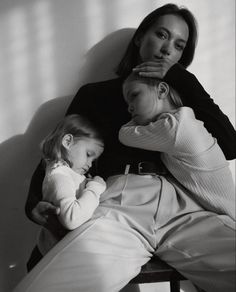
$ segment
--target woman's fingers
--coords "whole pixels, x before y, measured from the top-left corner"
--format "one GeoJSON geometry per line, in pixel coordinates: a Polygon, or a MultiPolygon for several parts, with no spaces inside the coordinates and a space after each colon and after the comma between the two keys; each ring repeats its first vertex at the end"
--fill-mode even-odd
{"type": "Polygon", "coordinates": [[[42,201],[40,201],[32,211],[32,219],[37,223],[41,225],[45,225],[47,223],[48,219],[51,215],[58,215],[60,212],[60,208],[55,206],[52,204],[48,202],[42,201]]]}
{"type": "Polygon", "coordinates": [[[133,69],[135,71],[141,72],[142,71],[155,71],[160,69],[164,67],[163,63],[159,62],[146,62],[141,64],[140,64],[133,69]]]}
{"type": "Polygon", "coordinates": [[[138,64],[135,68],[143,67],[148,66],[157,66],[164,63],[164,60],[158,60],[156,61],[148,61],[138,64]]]}
{"type": "Polygon", "coordinates": [[[138,67],[133,68],[133,71],[138,72],[154,72],[158,70],[160,70],[164,67],[160,65],[161,66],[149,66],[145,65],[145,66],[140,67],[136,68],[138,67]]]}
{"type": "Polygon", "coordinates": [[[158,60],[156,61],[150,61],[142,63],[135,67],[133,70],[135,72],[141,76],[147,77],[160,78],[162,79],[166,74],[170,68],[173,64],[173,63],[168,60],[158,60]]]}
{"type": "Polygon", "coordinates": [[[39,209],[35,208],[32,211],[32,218],[34,221],[35,222],[40,225],[44,225],[47,223],[48,215],[47,217],[44,213],[43,217],[42,214],[37,210],[39,209]]]}
{"type": "Polygon", "coordinates": [[[171,67],[173,64],[174,66],[174,62],[167,59],[158,59],[160,60],[153,61],[149,61],[138,64],[135,68],[137,68],[149,66],[154,67],[163,66],[167,66],[171,67]]]}
{"type": "Polygon", "coordinates": [[[147,77],[159,79],[162,79],[164,76],[163,72],[149,72],[151,71],[147,72],[141,72],[143,71],[137,73],[139,74],[139,75],[143,77],[147,77]]]}
{"type": "Polygon", "coordinates": [[[145,65],[138,68],[137,67],[133,69],[133,71],[141,76],[147,77],[160,78],[162,79],[165,75],[165,69],[161,66],[149,66],[145,65]]]}

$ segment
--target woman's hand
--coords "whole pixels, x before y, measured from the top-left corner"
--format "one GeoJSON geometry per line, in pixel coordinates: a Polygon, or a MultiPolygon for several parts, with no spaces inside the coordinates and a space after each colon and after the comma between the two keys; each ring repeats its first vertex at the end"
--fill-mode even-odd
{"type": "Polygon", "coordinates": [[[140,64],[133,68],[133,71],[137,73],[141,76],[146,77],[150,77],[154,78],[163,79],[168,71],[175,63],[169,60],[165,59],[158,59],[160,60],[152,61],[148,61],[140,64]]]}
{"type": "Polygon", "coordinates": [[[32,217],[33,221],[40,225],[41,225],[45,226],[48,222],[50,215],[59,215],[60,211],[60,209],[52,204],[48,202],[44,201],[40,201],[32,211],[32,217]]]}
{"type": "Polygon", "coordinates": [[[58,215],[60,214],[60,208],[55,206],[49,202],[44,201],[40,201],[32,211],[32,217],[33,221],[40,225],[44,226],[46,228],[51,231],[54,235],[60,239],[61,238],[66,234],[66,231],[61,224],[58,219],[58,215]]]}

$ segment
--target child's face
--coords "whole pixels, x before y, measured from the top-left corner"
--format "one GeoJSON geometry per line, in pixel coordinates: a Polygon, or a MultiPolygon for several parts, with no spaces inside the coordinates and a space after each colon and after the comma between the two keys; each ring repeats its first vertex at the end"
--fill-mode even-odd
{"type": "Polygon", "coordinates": [[[99,157],[102,153],[104,149],[104,145],[101,141],[90,138],[84,138],[82,139],[73,141],[67,150],[68,152],[68,157],[73,166],[72,165],[72,169],[76,172],[80,174],[85,174],[89,169],[92,165],[92,162],[99,157]]]}
{"type": "Polygon", "coordinates": [[[161,110],[158,98],[157,97],[157,93],[156,88],[148,85],[138,80],[135,80],[124,83],[123,90],[125,100],[128,105],[128,109],[132,116],[132,120],[140,125],[145,125],[154,120],[161,110]]]}

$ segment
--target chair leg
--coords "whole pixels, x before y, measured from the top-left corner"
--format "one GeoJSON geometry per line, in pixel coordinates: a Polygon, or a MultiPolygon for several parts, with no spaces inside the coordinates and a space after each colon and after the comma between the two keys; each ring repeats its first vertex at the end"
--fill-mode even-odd
{"type": "Polygon", "coordinates": [[[170,282],[170,292],[180,292],[180,281],[173,279],[171,279],[170,282]]]}

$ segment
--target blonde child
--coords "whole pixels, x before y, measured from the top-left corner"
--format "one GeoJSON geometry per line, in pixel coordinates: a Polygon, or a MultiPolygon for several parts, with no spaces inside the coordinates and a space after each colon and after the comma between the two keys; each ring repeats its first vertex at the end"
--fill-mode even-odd
{"type": "MultiPolygon", "coordinates": [[[[103,141],[100,135],[90,122],[82,116],[76,115],[69,115],[62,120],[57,126],[45,139],[42,143],[41,147],[46,168],[46,175],[44,179],[42,188],[43,192],[43,200],[52,203],[59,208],[60,212],[58,218],[61,223],[66,230],[72,230],[78,227],[85,222],[90,219],[98,205],[100,196],[106,190],[106,184],[102,178],[97,176],[88,180],[85,175],[89,170],[95,160],[102,154],[104,147],[103,141]]],[[[38,249],[43,256],[46,253],[61,239],[46,228],[42,228],[39,235],[38,242],[38,249]]]]}
{"type": "Polygon", "coordinates": [[[175,90],[169,86],[166,82],[152,78],[148,78],[142,77],[134,72],[125,80],[123,87],[123,92],[125,100],[128,105],[128,109],[132,116],[132,120],[121,128],[119,134],[119,140],[124,144],[128,146],[154,151],[160,151],[162,160],[169,171],[173,176],[172,179],[176,179],[187,191],[193,197],[207,210],[222,214],[228,215],[235,220],[235,189],[234,184],[228,163],[223,153],[216,140],[205,128],[203,122],[196,119],[193,110],[188,107],[182,106],[181,99],[175,90]]]}

